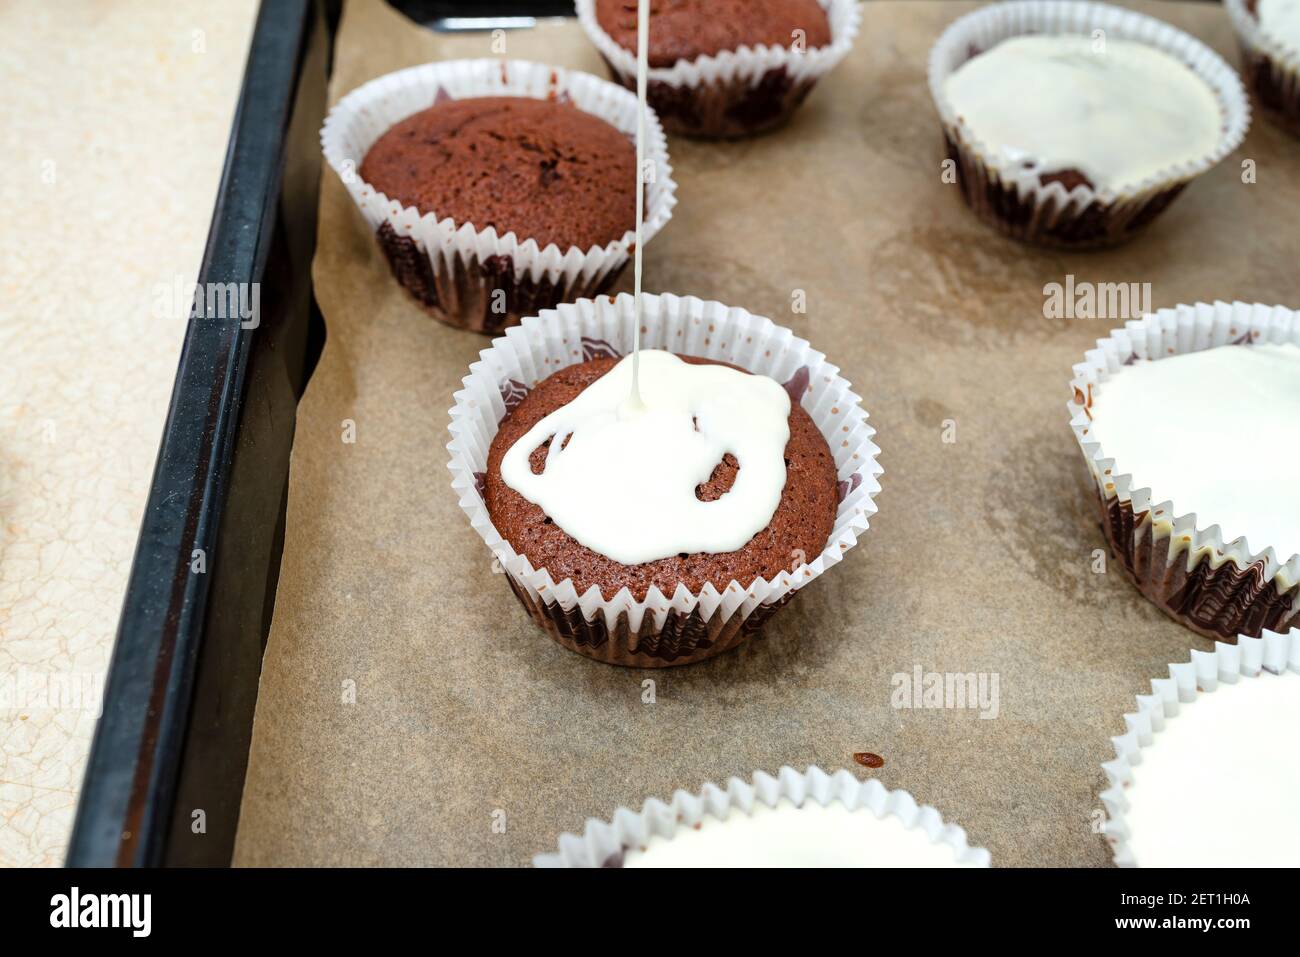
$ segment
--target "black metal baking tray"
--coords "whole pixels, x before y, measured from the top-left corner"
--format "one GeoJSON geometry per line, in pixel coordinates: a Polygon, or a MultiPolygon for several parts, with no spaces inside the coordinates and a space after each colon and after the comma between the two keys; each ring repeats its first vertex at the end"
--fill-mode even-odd
{"type": "MultiPolygon", "coordinates": [[[[282,550],[289,463],[297,404],[326,336],[310,283],[322,162],[318,134],[325,114],[332,47],[343,0],[263,0],[257,16],[199,278],[200,290],[219,284],[258,284],[261,305],[256,322],[191,313],[125,596],[105,689],[104,706],[90,752],[66,862],[70,866],[224,866],[231,863],[263,655],[272,612],[282,550]]],[[[490,29],[573,12],[570,0],[389,0],[408,17],[436,29],[490,29]]]]}
{"type": "Polygon", "coordinates": [[[94,736],[67,858],[69,866],[228,865],[234,841],[263,650],[279,568],[289,458],[297,401],[323,342],[323,325],[314,304],[310,280],[320,171],[318,132],[324,112],[331,40],[339,6],[319,0],[264,0],[256,21],[199,279],[201,290],[215,283],[257,284],[256,318],[190,317],[127,589],[105,689],[103,712],[94,736]]]}

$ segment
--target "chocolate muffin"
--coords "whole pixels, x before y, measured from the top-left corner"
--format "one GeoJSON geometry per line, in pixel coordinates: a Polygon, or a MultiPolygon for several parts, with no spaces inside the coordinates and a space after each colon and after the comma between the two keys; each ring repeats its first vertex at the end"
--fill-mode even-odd
{"type": "Polygon", "coordinates": [[[1295,136],[1300,136],[1300,6],[1293,0],[1225,0],[1225,6],[1237,35],[1242,59],[1242,73],[1262,112],[1268,119],[1295,136]]]}
{"type": "MultiPolygon", "coordinates": [[[[830,20],[817,0],[651,0],[648,45],[648,65],[653,68],[673,66],[678,60],[689,60],[747,46],[791,46],[795,30],[803,31],[807,50],[831,44],[830,20]]],[[[637,47],[637,0],[596,0],[596,21],[619,45],[635,54],[637,47]]]]}
{"type": "Polygon", "coordinates": [[[552,243],[561,249],[601,247],[624,236],[635,224],[635,147],[626,135],[608,123],[565,102],[518,97],[478,97],[440,102],[393,125],[367,152],[359,176],[392,201],[481,229],[493,227],[501,236],[512,231],[521,242],[531,238],[543,248],[552,243]]]}
{"type": "MultiPolygon", "coordinates": [[[[735,552],[682,554],[635,565],[623,565],[580,544],[560,528],[543,511],[504,482],[500,469],[504,454],[542,418],[568,403],[617,364],[618,358],[597,358],[562,369],[542,381],[503,419],[489,449],[484,494],[486,508],[498,532],[537,568],[545,568],[556,583],[570,577],[579,595],[596,585],[607,600],[626,586],[637,601],[644,600],[652,585],[670,597],[679,584],[696,593],[708,582],[721,592],[734,580],[746,587],[760,576],[767,580],[815,558],[824,548],[832,530],[838,505],[836,465],[824,437],[799,403],[792,403],[789,424],[790,435],[785,452],[787,475],[780,501],[768,526],[735,552]]],[[[728,492],[738,473],[737,461],[728,454],[695,493],[702,501],[714,501],[728,492]]],[[[537,474],[544,468],[546,445],[531,452],[530,463],[537,474]]],[[[687,363],[707,363],[711,360],[682,356],[687,363]]]]}

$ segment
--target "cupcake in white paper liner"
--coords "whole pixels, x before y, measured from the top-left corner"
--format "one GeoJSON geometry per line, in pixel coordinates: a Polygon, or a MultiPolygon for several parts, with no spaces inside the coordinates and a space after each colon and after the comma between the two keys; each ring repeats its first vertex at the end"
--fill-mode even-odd
{"type": "Polygon", "coordinates": [[[1100,795],[1107,814],[1105,833],[1117,865],[1159,867],[1295,866],[1300,860],[1300,830],[1297,826],[1296,795],[1300,793],[1300,757],[1294,743],[1300,717],[1300,629],[1284,634],[1265,631],[1259,638],[1242,635],[1236,644],[1216,643],[1214,652],[1191,651],[1191,661],[1168,666],[1170,677],[1151,680],[1152,694],[1137,696],[1137,711],[1123,716],[1127,732],[1111,739],[1117,758],[1102,765],[1110,786],[1100,795]]]}
{"type": "MultiPolygon", "coordinates": [[[[450,325],[491,334],[547,307],[600,293],[610,288],[628,261],[635,238],[634,228],[602,247],[562,249],[553,242],[541,248],[535,239],[438,216],[392,200],[361,179],[359,171],[369,149],[393,124],[445,100],[509,95],[567,102],[635,138],[637,98],[620,86],[584,73],[526,61],[482,59],[429,63],[381,76],[350,92],[332,108],[321,131],[322,150],[378,240],[395,278],[427,312],[450,325]]],[[[654,165],[654,179],[647,182],[642,242],[649,242],[669,220],[676,200],[665,135],[653,111],[648,111],[646,156],[654,165]]]]}
{"type": "MultiPolygon", "coordinates": [[[[856,0],[818,0],[829,20],[831,43],[820,47],[797,49],[795,45],[742,47],[675,63],[672,67],[649,67],[647,73],[647,99],[669,132],[705,138],[738,138],[770,130],[785,123],[807,96],[817,81],[832,70],[851,49],[861,18],[856,0]]],[[[601,27],[596,15],[596,0],[576,0],[578,20],[607,63],[614,78],[628,88],[636,89],[637,65],[635,51],[622,46],[601,27]]]]}
{"type": "Polygon", "coordinates": [[[1238,75],[1218,54],[1193,37],[1154,18],[1106,4],[1071,0],[1019,0],[985,6],[954,21],[934,44],[929,57],[928,82],[943,128],[949,159],[954,162],[961,194],[978,217],[1010,237],[1045,245],[1082,248],[1111,245],[1126,240],[1159,216],[1191,180],[1213,167],[1240,145],[1250,124],[1249,103],[1238,75]],[[1010,38],[1031,35],[1095,35],[1103,38],[1140,42],[1171,55],[1200,77],[1212,91],[1222,114],[1222,131],[1213,149],[1191,161],[1174,164],[1121,189],[1095,188],[1077,171],[1046,170],[1016,162],[992,145],[981,142],[953,105],[944,87],[948,78],[964,64],[1010,38]]]}
{"type": "Polygon", "coordinates": [[[881,471],[866,412],[839,370],[805,341],[770,320],[724,304],[668,294],[644,296],[642,347],[720,361],[776,380],[803,407],[825,439],[836,464],[839,502],[832,529],[823,551],[767,580],[732,582],[720,591],[710,582],[694,593],[680,583],[671,595],[652,585],[640,601],[625,587],[606,599],[595,584],[579,595],[570,577],[556,582],[544,567],[536,567],[501,536],[488,513],[482,492],[490,446],[503,417],[539,382],[561,368],[594,358],[627,355],[633,348],[634,298],[628,294],[558,306],[509,330],[472,364],[450,412],[450,468],[461,508],[492,552],[520,602],[556,642],[580,654],[612,664],[647,667],[692,663],[731,649],[755,632],[797,591],[840,562],[868,526],[881,471]]]}
{"type": "Polygon", "coordinates": [[[1300,42],[1272,33],[1261,25],[1260,0],[1223,0],[1237,38],[1241,54],[1242,70],[1247,85],[1267,118],[1295,136],[1300,136],[1300,42]]]}
{"type": "Polygon", "coordinates": [[[905,790],[889,790],[876,780],[860,781],[845,769],[829,774],[813,766],[802,774],[787,766],[774,777],[759,771],[749,783],[732,777],[724,789],[709,783],[695,795],[679,789],[668,802],[648,799],[639,811],[618,807],[609,822],[589,819],[582,835],[566,833],[559,838],[558,853],[537,855],[534,865],[547,868],[655,867],[989,867],[989,851],[969,845],[965,831],[929,806],[921,805],[905,790]]]}
{"type": "MultiPolygon", "coordinates": [[[[1126,575],[1166,614],[1204,636],[1231,643],[1239,633],[1258,637],[1264,629],[1285,630],[1300,624],[1300,553],[1269,541],[1255,541],[1256,552],[1244,535],[1225,542],[1222,534],[1242,532],[1240,509],[1251,508],[1279,538],[1292,542],[1300,515],[1294,488],[1286,491],[1298,446],[1294,438],[1262,435],[1249,415],[1272,399],[1277,406],[1268,413],[1292,422],[1285,410],[1296,402],[1297,388],[1284,395],[1257,395],[1261,382],[1237,382],[1233,388],[1221,377],[1206,380],[1204,395],[1224,404],[1227,429],[1260,446],[1253,457],[1272,461],[1275,472],[1260,473],[1258,463],[1222,462],[1222,449],[1211,447],[1210,421],[1199,418],[1189,423],[1180,403],[1170,397],[1165,422],[1152,413],[1138,412],[1120,419],[1140,441],[1151,442],[1155,434],[1176,441],[1190,458],[1161,459],[1176,468],[1196,469],[1196,476],[1222,482],[1219,508],[1235,513],[1234,525],[1221,529],[1222,515],[1180,511],[1193,507],[1160,488],[1137,487],[1131,464],[1112,458],[1094,416],[1095,406],[1109,383],[1140,363],[1217,349],[1268,349],[1270,357],[1300,344],[1300,316],[1288,309],[1255,304],[1215,302],[1165,308],[1114,331],[1074,367],[1070,421],[1095,483],[1103,530],[1126,575]],[[1282,489],[1273,496],[1263,496],[1257,483],[1265,475],[1282,489]]],[[[1147,391],[1163,408],[1166,394],[1147,391]]],[[[1245,356],[1221,356],[1224,361],[1245,356]]]]}

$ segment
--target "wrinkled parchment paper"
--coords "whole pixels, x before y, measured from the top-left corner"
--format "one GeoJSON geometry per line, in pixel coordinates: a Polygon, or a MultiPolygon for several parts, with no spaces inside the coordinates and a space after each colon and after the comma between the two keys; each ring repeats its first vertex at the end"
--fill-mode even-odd
{"type": "MultiPolygon", "coordinates": [[[[1075,254],[1024,248],[979,224],[940,175],[941,137],[924,78],[930,43],[969,3],[869,2],[856,47],[782,132],[741,143],[670,142],[680,201],[673,220],[646,249],[646,289],[719,299],[774,318],[825,351],[863,395],[883,453],[881,508],[858,549],[775,617],[763,637],[704,665],[642,673],[595,664],[555,646],[526,616],[457,505],[445,464],[450,396],[486,340],[430,321],[400,291],[335,175],[324,173],[315,284],[329,330],[325,352],[299,410],[282,573],[264,668],[235,862],[250,865],[519,865],[554,847],[558,834],[645,798],[782,765],[848,767],[932,804],[992,852],[995,865],[1106,865],[1110,855],[1096,827],[1110,744],[1135,696],[1205,640],[1166,619],[1115,570],[1093,571],[1103,540],[1065,408],[1071,365],[1119,320],[1044,318],[1044,285],[1053,282],[1150,282],[1152,307],[1225,297],[1298,305],[1297,144],[1258,119],[1242,149],[1191,187],[1149,233],[1117,251],[1075,254]],[[997,677],[997,708],[894,708],[914,669],[997,677]],[[854,752],[882,755],[877,771],[855,765],[854,752]],[[1257,183],[1242,183],[1242,160],[1254,159],[1257,183]],[[791,312],[797,289],[806,293],[807,313],[791,312]]],[[[373,0],[352,0],[339,34],[331,99],[379,74],[428,60],[492,55],[490,35],[438,36],[373,0]]],[[[506,35],[507,55],[604,73],[595,51],[573,21],[506,35]]],[[[1236,62],[1227,16],[1218,6],[1151,2],[1134,5],[1191,31],[1236,62]]]]}

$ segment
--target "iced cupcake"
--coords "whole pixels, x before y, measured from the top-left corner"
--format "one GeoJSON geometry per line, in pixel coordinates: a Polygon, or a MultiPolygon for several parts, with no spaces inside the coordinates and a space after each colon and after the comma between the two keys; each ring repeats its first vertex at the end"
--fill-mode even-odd
{"type": "Polygon", "coordinates": [[[634,299],[583,301],[526,320],[473,365],[452,411],[451,468],[461,504],[530,615],[561,645],[586,656],[614,664],[654,667],[700,661],[733,647],[757,630],[797,591],[840,560],[867,526],[880,470],[865,413],[839,371],[802,340],[760,316],[697,299],[646,295],[638,372],[642,405],[630,412],[634,299]]]}
{"type": "MultiPolygon", "coordinates": [[[[492,334],[541,309],[609,289],[627,262],[635,234],[636,98],[620,87],[584,74],[521,61],[475,60],[429,64],[380,77],[350,93],[333,108],[321,133],[324,152],[374,232],[395,278],[423,309],[447,324],[492,334]]],[[[647,116],[648,154],[656,174],[647,184],[643,241],[649,241],[670,218],[675,199],[664,135],[654,115],[647,116]]]]}
{"type": "Polygon", "coordinates": [[[538,856],[534,862],[537,867],[722,868],[838,867],[853,868],[924,868],[989,867],[988,851],[971,847],[962,828],[944,821],[934,808],[919,805],[906,791],[887,789],[874,779],[862,783],[844,769],[830,775],[812,766],[803,775],[786,766],[774,777],[759,771],[749,783],[732,777],[725,790],[710,784],[696,794],[678,790],[668,804],[651,799],[638,812],[620,807],[608,823],[589,819],[583,835],[562,834],[558,853],[538,856]]]}
{"type": "Polygon", "coordinates": [[[1205,636],[1231,642],[1240,633],[1257,637],[1264,629],[1285,630],[1300,623],[1300,447],[1300,318],[1287,308],[1217,303],[1167,308],[1114,332],[1075,367],[1070,406],[1073,428],[1096,485],[1104,531],[1123,570],[1149,599],[1174,619],[1205,636]]]}
{"type": "Polygon", "coordinates": [[[1212,167],[1240,144],[1249,123],[1249,109],[1238,77],[1218,55],[1192,37],[1154,19],[1103,4],[1028,0],[988,6],[958,19],[943,33],[930,54],[929,83],[943,125],[949,161],[965,200],[980,218],[1014,238],[1052,245],[1083,247],[1113,244],[1131,237],[1162,212],[1191,179],[1212,167]]]}
{"type": "MultiPolygon", "coordinates": [[[[855,0],[651,0],[648,43],[647,98],[669,131],[697,137],[730,138],[746,136],[772,129],[786,122],[822,76],[829,72],[846,54],[858,29],[859,15],[855,0]]],[[[637,3],[633,0],[576,0],[579,21],[608,64],[614,79],[633,90],[636,84],[637,3]]]]}
{"type": "Polygon", "coordinates": [[[1294,745],[1294,731],[1300,722],[1300,629],[1285,635],[1265,631],[1259,638],[1242,635],[1236,645],[1218,644],[1214,652],[1193,652],[1191,662],[1169,665],[1170,678],[1152,680],[1152,694],[1137,697],[1138,711],[1124,716],[1127,733],[1112,739],[1117,758],[1103,765],[1110,787],[1100,796],[1108,814],[1105,832],[1117,865],[1134,867],[1292,867],[1300,857],[1300,831],[1295,826],[1295,795],[1300,792],[1300,757],[1294,745]]]}
{"type": "Polygon", "coordinates": [[[1255,99],[1268,119],[1294,135],[1300,136],[1300,0],[1223,0],[1237,36],[1242,58],[1242,72],[1255,99]]]}

